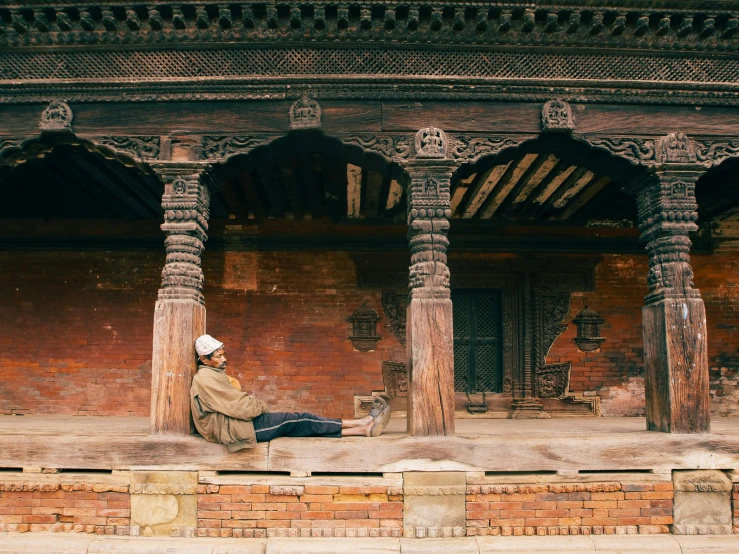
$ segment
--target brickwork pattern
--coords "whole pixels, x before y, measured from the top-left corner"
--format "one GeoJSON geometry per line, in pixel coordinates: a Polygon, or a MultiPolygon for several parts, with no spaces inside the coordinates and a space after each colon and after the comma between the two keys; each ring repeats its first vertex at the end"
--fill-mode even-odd
{"type": "Polygon", "coordinates": [[[349,536],[401,536],[403,520],[403,496],[401,487],[375,486],[321,486],[229,485],[199,485],[198,490],[198,536],[221,537],[254,537],[285,536],[290,537],[349,536]]]}
{"type": "Polygon", "coordinates": [[[29,487],[16,484],[0,484],[0,531],[30,532],[47,531],[55,532],[66,531],[113,535],[129,535],[130,519],[130,497],[127,486],[114,491],[104,487],[89,485],[47,484],[29,487]]]}
{"type": "MultiPolygon", "coordinates": [[[[0,268],[14,268],[0,273],[4,322],[0,334],[0,413],[147,416],[150,408],[152,315],[164,260],[164,248],[145,252],[0,252],[0,268]]],[[[382,389],[381,361],[404,361],[406,356],[397,339],[386,329],[380,290],[357,290],[354,262],[345,252],[206,252],[203,259],[209,332],[227,342],[230,371],[245,388],[266,401],[272,410],[309,411],[332,417],[352,417],[354,396],[382,389]],[[376,327],[381,337],[375,352],[362,353],[352,349],[348,316],[365,301],[383,318],[376,327]],[[251,265],[255,275],[244,277],[251,265]]],[[[567,330],[555,341],[547,361],[572,361],[571,391],[595,391],[601,396],[603,415],[644,415],[641,313],[647,273],[646,255],[605,255],[596,270],[596,292],[573,295],[567,330]],[[570,322],[586,302],[606,319],[601,332],[607,338],[598,352],[582,353],[573,341],[577,327],[570,322]]],[[[696,283],[706,302],[712,410],[715,415],[739,415],[739,279],[739,255],[692,256],[696,283]]]]}
{"type": "Polygon", "coordinates": [[[673,486],[671,482],[642,484],[612,482],[608,483],[581,483],[548,485],[544,484],[498,485],[468,485],[466,501],[467,535],[578,535],[601,534],[648,534],[669,533],[669,526],[673,521],[673,486]]]}
{"type": "MultiPolygon", "coordinates": [[[[641,321],[641,310],[646,292],[647,256],[635,255],[605,255],[596,269],[596,292],[572,295],[570,312],[565,322],[569,327],[554,343],[547,358],[548,363],[572,361],[570,388],[573,392],[596,391],[601,398],[603,416],[643,416],[645,412],[643,376],[643,345],[641,321]],[[573,341],[577,330],[572,321],[586,303],[605,318],[600,334],[607,339],[598,351],[588,353],[579,351],[573,341]]],[[[707,318],[709,367],[711,376],[711,410],[714,415],[739,415],[739,339],[736,331],[739,327],[739,281],[735,277],[739,272],[739,256],[726,254],[722,255],[691,255],[695,283],[705,302],[707,318]]]]}

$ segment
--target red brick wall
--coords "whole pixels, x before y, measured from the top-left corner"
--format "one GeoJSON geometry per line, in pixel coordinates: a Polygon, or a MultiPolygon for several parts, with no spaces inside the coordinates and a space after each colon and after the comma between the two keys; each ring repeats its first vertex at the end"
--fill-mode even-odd
{"type": "Polygon", "coordinates": [[[111,415],[149,415],[153,309],[164,256],[163,252],[84,252],[50,251],[46,252],[0,252],[0,311],[3,321],[0,331],[0,413],[111,415]]]}
{"type": "MultiPolygon", "coordinates": [[[[606,255],[596,269],[596,292],[573,295],[567,329],[555,342],[548,356],[548,362],[572,361],[571,391],[597,390],[602,400],[603,415],[643,415],[645,410],[643,376],[643,347],[641,321],[641,309],[646,292],[647,256],[606,255]],[[580,352],[572,340],[576,335],[576,326],[572,322],[585,303],[602,315],[606,321],[601,327],[601,335],[606,338],[599,351],[588,353],[580,352]]],[[[694,255],[692,259],[696,287],[700,289],[706,305],[709,344],[708,351],[711,379],[712,413],[719,415],[739,415],[739,284],[739,255],[694,255]]]]}
{"type": "Polygon", "coordinates": [[[25,485],[17,483],[1,483],[0,488],[0,528],[4,531],[69,531],[102,534],[127,534],[130,523],[130,497],[127,486],[114,491],[99,485],[75,484],[61,484],[25,485]]]}
{"type": "Polygon", "coordinates": [[[278,536],[306,537],[325,536],[329,537],[360,536],[376,537],[381,536],[401,536],[403,515],[403,496],[401,487],[375,486],[337,486],[201,485],[198,489],[198,536],[227,537],[255,537],[278,536]]]}
{"type": "Polygon", "coordinates": [[[467,485],[467,535],[542,535],[641,534],[669,533],[669,526],[672,522],[673,486],[671,482],[659,483],[631,483],[610,482],[606,483],[532,484],[506,485],[467,485]]]}
{"type": "MultiPolygon", "coordinates": [[[[291,411],[309,411],[335,417],[352,417],[354,413],[353,396],[383,389],[381,366],[383,360],[405,361],[405,354],[398,341],[387,329],[381,303],[381,291],[357,290],[355,267],[348,254],[341,252],[264,252],[258,254],[256,280],[244,279],[245,286],[256,286],[257,290],[247,291],[224,287],[234,287],[224,280],[217,264],[223,262],[223,252],[205,258],[206,288],[205,293],[208,312],[208,331],[227,343],[230,373],[240,380],[244,390],[250,390],[267,402],[272,410],[291,411]],[[352,332],[347,319],[364,301],[383,318],[376,327],[381,338],[374,352],[357,352],[347,338],[352,332]]],[[[254,254],[242,253],[245,258],[254,254]]]]}
{"type": "MultiPolygon", "coordinates": [[[[163,251],[131,252],[0,252],[0,310],[5,318],[0,333],[0,414],[14,413],[148,416],[149,410],[152,317],[164,256],[163,251]]],[[[357,290],[354,264],[346,252],[206,252],[204,259],[208,331],[227,343],[231,373],[241,381],[244,388],[265,399],[273,410],[300,410],[345,417],[353,415],[353,396],[382,389],[381,361],[406,359],[399,342],[385,327],[380,291],[357,290]],[[362,353],[353,350],[347,318],[365,301],[383,318],[376,329],[382,338],[375,352],[362,353]]],[[[641,323],[641,308],[646,290],[646,256],[606,255],[596,271],[596,292],[573,296],[567,331],[553,344],[548,361],[572,361],[572,391],[596,390],[601,397],[604,415],[639,415],[644,413],[641,323]],[[576,330],[571,321],[586,302],[607,319],[601,330],[606,339],[599,352],[580,353],[572,340],[576,330]]],[[[739,277],[739,255],[694,256],[695,281],[706,301],[713,413],[739,416],[739,277]]]]}
{"type": "MultiPolygon", "coordinates": [[[[4,323],[0,332],[0,413],[149,416],[153,309],[164,259],[164,252],[0,252],[0,289],[7,292],[0,296],[4,323]]],[[[357,291],[354,264],[346,253],[235,253],[211,252],[204,256],[208,332],[227,343],[230,373],[240,380],[243,388],[263,398],[273,410],[316,412],[335,417],[353,417],[353,396],[383,389],[381,361],[406,359],[397,339],[379,323],[377,330],[382,338],[375,352],[356,352],[347,337],[352,333],[347,319],[364,301],[382,316],[381,291],[357,291]]]]}

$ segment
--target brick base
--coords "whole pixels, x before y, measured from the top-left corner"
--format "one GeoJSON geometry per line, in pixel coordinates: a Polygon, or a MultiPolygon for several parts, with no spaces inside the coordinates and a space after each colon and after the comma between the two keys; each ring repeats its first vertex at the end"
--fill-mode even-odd
{"type": "Polygon", "coordinates": [[[19,532],[35,531],[58,532],[79,532],[112,535],[129,535],[130,517],[130,497],[127,487],[112,487],[99,484],[81,483],[74,484],[18,482],[0,483],[0,531],[19,532]]]}
{"type": "Polygon", "coordinates": [[[644,483],[601,482],[594,483],[467,485],[467,535],[542,535],[641,534],[669,533],[669,526],[672,522],[673,486],[671,482],[657,483],[644,483]]]}
{"type": "Polygon", "coordinates": [[[403,512],[403,488],[384,486],[238,485],[199,485],[198,490],[198,536],[239,537],[283,536],[287,537],[338,536],[356,537],[369,536],[401,536],[403,512]]]}

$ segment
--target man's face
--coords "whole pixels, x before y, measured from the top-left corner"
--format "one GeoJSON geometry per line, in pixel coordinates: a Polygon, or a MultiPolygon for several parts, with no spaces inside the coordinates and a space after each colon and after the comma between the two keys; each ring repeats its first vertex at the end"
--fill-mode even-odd
{"type": "Polygon", "coordinates": [[[220,369],[225,369],[227,365],[227,360],[225,356],[225,348],[220,348],[212,353],[210,357],[201,356],[201,361],[206,365],[212,367],[220,369]]]}

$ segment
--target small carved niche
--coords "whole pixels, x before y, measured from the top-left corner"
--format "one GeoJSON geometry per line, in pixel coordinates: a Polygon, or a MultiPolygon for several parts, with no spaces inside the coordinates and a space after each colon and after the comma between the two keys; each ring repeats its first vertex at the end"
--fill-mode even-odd
{"type": "Polygon", "coordinates": [[[577,327],[577,335],[573,340],[581,351],[586,352],[591,352],[597,350],[606,339],[600,336],[600,326],[605,320],[596,312],[585,305],[584,307],[573,320],[577,327]]]}
{"type": "Polygon", "coordinates": [[[377,334],[376,326],[380,319],[375,311],[364,303],[352,315],[348,320],[352,325],[352,334],[349,338],[352,342],[355,349],[362,352],[373,351],[380,338],[377,334]]]}
{"type": "Polygon", "coordinates": [[[292,105],[289,112],[290,124],[290,129],[300,129],[321,128],[321,108],[317,101],[313,100],[306,94],[305,94],[292,105]]]}

